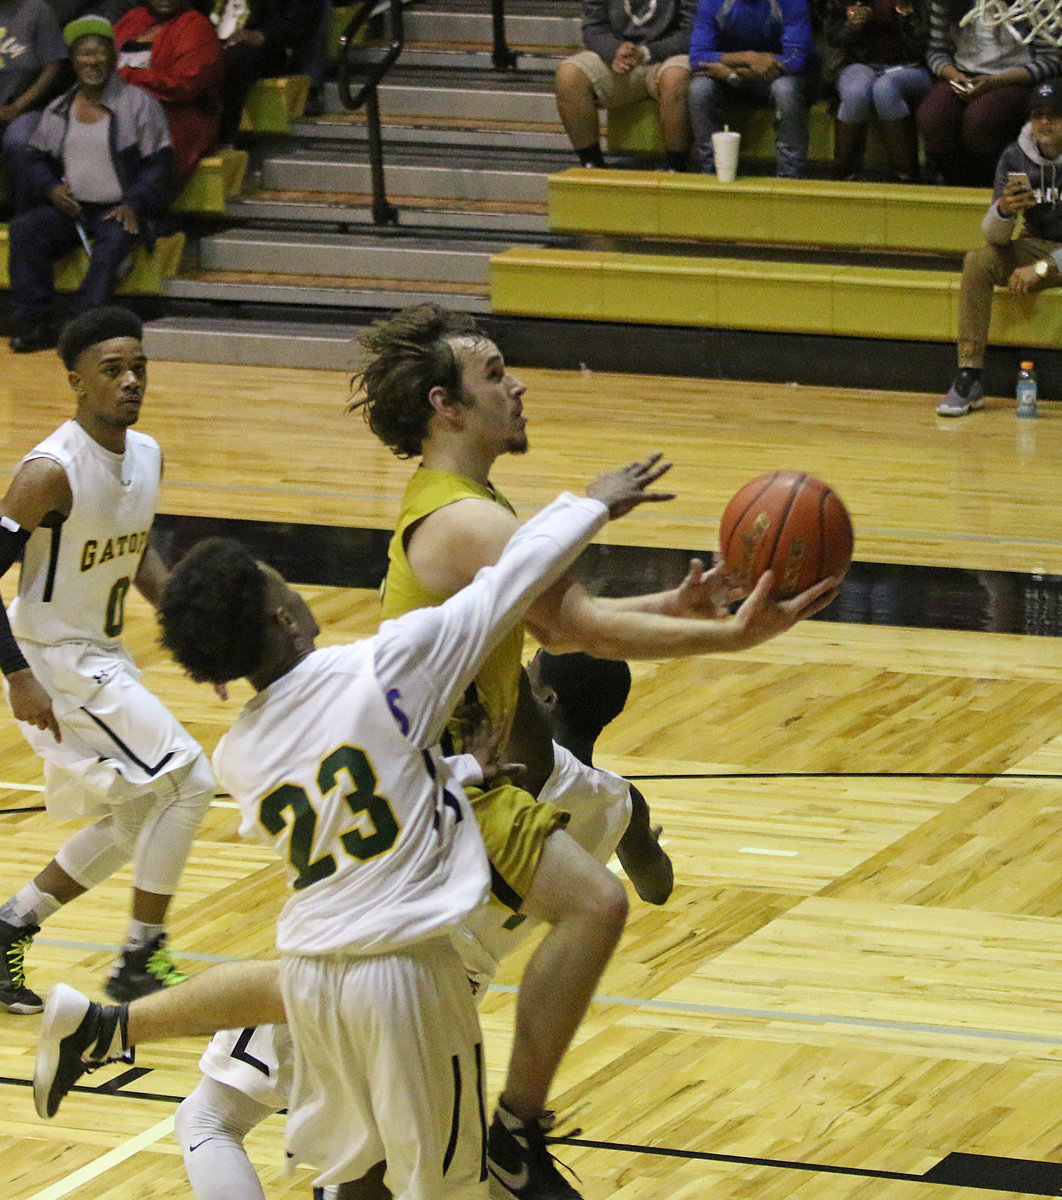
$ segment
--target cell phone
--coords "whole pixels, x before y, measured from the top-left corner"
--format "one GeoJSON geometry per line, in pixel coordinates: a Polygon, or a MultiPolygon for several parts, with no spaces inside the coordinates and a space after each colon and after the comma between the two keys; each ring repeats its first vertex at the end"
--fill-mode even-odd
{"type": "Polygon", "coordinates": [[[1007,181],[1008,185],[1019,184],[1025,189],[1032,190],[1029,175],[1025,172],[1008,172],[1007,181]]]}
{"type": "Polygon", "coordinates": [[[950,84],[954,91],[963,94],[967,93],[973,90],[974,85],[970,82],[955,80],[951,80],[950,84]]]}

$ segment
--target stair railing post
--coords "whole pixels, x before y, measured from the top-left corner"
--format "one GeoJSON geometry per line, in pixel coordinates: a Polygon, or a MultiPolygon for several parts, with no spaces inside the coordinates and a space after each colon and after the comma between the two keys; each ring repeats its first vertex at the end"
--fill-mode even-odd
{"type": "Polygon", "coordinates": [[[517,64],[518,55],[510,49],[507,43],[505,25],[505,0],[491,0],[493,39],[492,60],[493,68],[500,71],[511,70],[515,68],[517,64]]]}

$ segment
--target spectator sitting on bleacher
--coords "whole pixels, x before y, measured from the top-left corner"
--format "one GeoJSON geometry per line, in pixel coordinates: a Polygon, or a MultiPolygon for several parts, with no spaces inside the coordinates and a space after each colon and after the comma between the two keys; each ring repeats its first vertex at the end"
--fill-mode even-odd
{"type": "Polygon", "coordinates": [[[111,24],[91,14],[69,23],[63,32],[70,49],[77,84],[46,107],[27,151],[28,188],[33,205],[14,217],[9,227],[9,278],[13,310],[25,331],[10,340],[11,349],[19,353],[46,349],[56,345],[58,325],[53,319],[55,261],[91,239],[88,271],[73,299],[75,313],[105,304],[113,293],[124,260],[138,241],[153,242],[153,217],[162,214],[172,199],[173,156],[165,116],[159,103],[144,90],[125,83],[114,71],[116,57],[111,24]]]}
{"type": "Polygon", "coordinates": [[[41,108],[60,89],[60,69],[67,56],[67,48],[52,10],[41,0],[1,0],[0,5],[0,27],[4,41],[0,50],[0,127],[6,180],[12,200],[21,201],[21,183],[25,170],[25,149],[39,121],[41,108]]]}
{"type": "Polygon", "coordinates": [[[1045,34],[1039,34],[1027,45],[1021,39],[1029,33],[1029,21],[1024,17],[1000,24],[987,22],[980,14],[964,26],[960,21],[973,7],[973,0],[931,0],[928,63],[937,80],[917,111],[917,122],[928,160],[946,184],[990,186],[997,159],[1005,147],[1017,137],[1034,83],[1062,74],[1062,57],[1045,34]]]}
{"type": "Polygon", "coordinates": [[[1005,149],[997,163],[993,200],[981,226],[987,245],[970,252],[965,257],[960,291],[957,376],[936,410],[942,416],[955,417],[983,407],[981,375],[990,322],[993,288],[1003,286],[1020,295],[1062,285],[1062,80],[1050,80],[1037,85],[1031,96],[1028,123],[1022,128],[1017,141],[1005,149]],[[1021,236],[1015,237],[1020,214],[1024,224],[1021,236]],[[1011,175],[1025,175],[1026,179],[1010,179],[1011,175]]]}
{"type": "Polygon", "coordinates": [[[684,170],[690,143],[687,101],[689,77],[688,48],[694,0],[583,0],[582,38],[587,49],[563,61],[556,73],[556,96],[559,115],[581,164],[588,167],[605,166],[600,143],[598,108],[610,109],[624,107],[651,96],[656,102],[668,170],[684,170]]]}
{"type": "Polygon", "coordinates": [[[916,182],[919,172],[917,135],[912,113],[932,85],[932,77],[924,64],[928,27],[927,0],[827,0],[824,24],[825,39],[834,58],[839,105],[835,121],[834,178],[857,179],[861,170],[869,119],[876,115],[892,173],[898,182],[916,182]]]}
{"type": "Polygon", "coordinates": [[[191,0],[151,0],[123,15],[115,25],[115,40],[118,52],[118,74],[128,83],[144,88],[161,103],[167,119],[175,160],[175,185],[178,189],[190,176],[201,158],[215,148],[220,123],[222,66],[220,42],[211,20],[191,7],[191,0]]]}
{"type": "Polygon", "coordinates": [[[224,68],[221,127],[218,140],[222,146],[231,146],[236,138],[245,101],[253,85],[261,78],[280,75],[302,60],[308,46],[320,24],[320,0],[218,0],[211,15],[222,43],[224,68]]]}
{"type": "Polygon", "coordinates": [[[809,143],[809,113],[817,68],[807,0],[699,0],[690,45],[690,115],[703,173],[714,172],[713,133],[723,130],[729,96],[737,96],[753,104],[773,106],[776,114],[777,176],[795,178],[804,176],[809,143]]]}

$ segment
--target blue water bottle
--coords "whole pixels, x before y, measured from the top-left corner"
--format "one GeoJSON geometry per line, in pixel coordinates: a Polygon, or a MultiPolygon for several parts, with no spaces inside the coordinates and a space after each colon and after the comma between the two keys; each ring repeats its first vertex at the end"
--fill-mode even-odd
{"type": "Polygon", "coordinates": [[[1020,365],[1016,388],[1017,416],[1021,418],[1037,418],[1037,406],[1038,392],[1036,376],[1032,362],[1024,361],[1020,365]]]}

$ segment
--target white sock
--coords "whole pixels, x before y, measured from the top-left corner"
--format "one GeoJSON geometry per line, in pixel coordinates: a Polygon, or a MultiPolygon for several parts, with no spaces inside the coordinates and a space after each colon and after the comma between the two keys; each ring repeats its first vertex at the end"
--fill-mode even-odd
{"type": "Polygon", "coordinates": [[[149,924],[133,918],[130,921],[126,937],[126,947],[133,949],[138,949],[147,945],[164,932],[164,926],[160,924],[149,924]]]}
{"type": "Polygon", "coordinates": [[[0,908],[0,918],[8,923],[17,927],[40,924],[62,906],[51,894],[42,892],[32,880],[22,888],[4,904],[0,908]]]}

